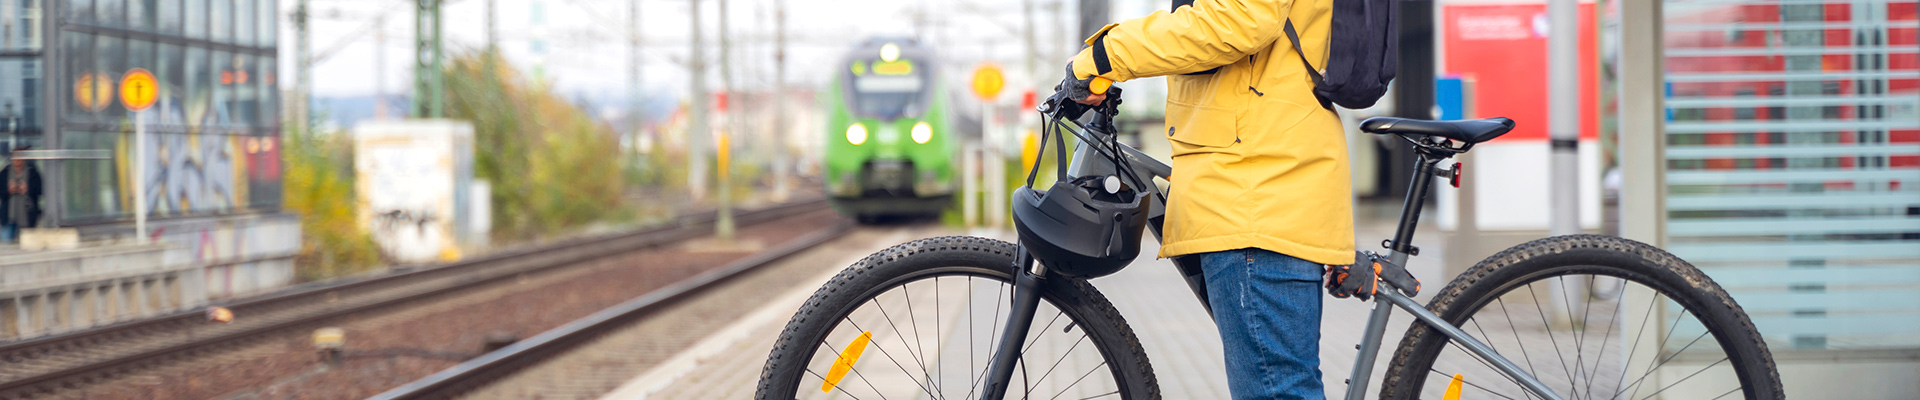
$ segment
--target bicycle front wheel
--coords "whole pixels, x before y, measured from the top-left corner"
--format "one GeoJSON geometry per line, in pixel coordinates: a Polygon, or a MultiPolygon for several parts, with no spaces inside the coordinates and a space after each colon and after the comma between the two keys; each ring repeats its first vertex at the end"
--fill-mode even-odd
{"type": "MultiPolygon", "coordinates": [[[[1716,283],[1690,264],[1656,247],[1618,237],[1578,235],[1542,239],[1516,246],[1486,259],[1454,279],[1426,307],[1491,348],[1566,399],[1784,399],[1778,373],[1765,343],[1743,310],[1716,283]]],[[[1463,398],[1537,399],[1518,383],[1433,328],[1415,322],[1404,337],[1386,373],[1381,399],[1440,398],[1456,375],[1461,376],[1463,398]]]]}
{"type": "MultiPolygon", "coordinates": [[[[787,324],[764,366],[755,399],[768,400],[815,399],[974,399],[981,395],[993,349],[998,344],[1012,300],[1015,245],[1000,241],[973,237],[944,237],[914,241],[881,251],[850,266],[817,291],[787,324]]],[[[1050,275],[1041,285],[1041,300],[1004,398],[1013,399],[1159,399],[1158,389],[1143,349],[1131,330],[1106,298],[1083,280],[1050,275]]]]}

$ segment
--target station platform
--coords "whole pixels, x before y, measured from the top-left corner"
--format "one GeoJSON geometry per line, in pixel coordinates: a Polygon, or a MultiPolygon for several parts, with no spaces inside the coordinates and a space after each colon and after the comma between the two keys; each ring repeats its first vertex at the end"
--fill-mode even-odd
{"type": "MultiPolygon", "coordinates": [[[[1092,281],[1116,306],[1136,332],[1149,356],[1164,397],[1184,399],[1229,399],[1222,347],[1214,324],[1179,276],[1171,261],[1151,259],[1159,244],[1148,238],[1139,261],[1119,273],[1092,281]]],[[[845,261],[823,267],[818,277],[787,292],[772,296],[764,307],[737,320],[734,324],[600,398],[610,400],[751,398],[770,347],[789,317],[821,284],[866,253],[845,255],[845,261]]],[[[1329,397],[1338,398],[1344,391],[1366,317],[1373,303],[1327,297],[1323,303],[1322,350],[1322,377],[1329,397]]],[[[1415,242],[1423,248],[1422,256],[1410,260],[1409,271],[1435,289],[1446,282],[1441,275],[1445,234],[1434,228],[1417,234],[1415,242]]],[[[1394,221],[1390,211],[1364,211],[1356,231],[1357,243],[1376,245],[1391,235],[1394,221]]],[[[1391,321],[1373,375],[1369,398],[1377,397],[1378,385],[1393,349],[1408,327],[1411,317],[1400,313],[1391,321]]],[[[1012,240],[1011,231],[976,231],[969,234],[1012,240]]],[[[871,247],[876,251],[897,243],[875,243],[871,247]]],[[[1430,290],[1416,299],[1425,302],[1435,290],[1430,290]]]]}
{"type": "Polygon", "coordinates": [[[193,309],[217,300],[259,294],[291,285],[294,281],[293,259],[301,246],[298,216],[268,213],[159,220],[149,226],[150,243],[139,245],[132,223],[108,223],[76,227],[78,242],[65,249],[25,250],[14,244],[0,244],[0,343],[66,333],[193,309]]]}

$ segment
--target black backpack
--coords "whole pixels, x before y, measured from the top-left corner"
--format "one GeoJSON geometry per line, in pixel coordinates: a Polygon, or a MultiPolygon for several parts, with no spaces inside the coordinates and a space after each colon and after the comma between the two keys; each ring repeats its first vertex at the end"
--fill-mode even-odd
{"type": "Polygon", "coordinates": [[[1385,93],[1396,72],[1397,64],[1397,28],[1393,19],[1395,0],[1335,0],[1331,19],[1330,46],[1324,75],[1307,60],[1302,52],[1298,33],[1289,19],[1283,28],[1314,83],[1314,94],[1323,107],[1330,109],[1334,103],[1354,110],[1373,106],[1385,93]]]}

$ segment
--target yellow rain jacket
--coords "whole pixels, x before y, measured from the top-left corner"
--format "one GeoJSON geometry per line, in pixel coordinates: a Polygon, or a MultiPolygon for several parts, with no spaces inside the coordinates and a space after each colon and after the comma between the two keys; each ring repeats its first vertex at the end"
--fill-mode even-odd
{"type": "Polygon", "coordinates": [[[1342,126],[1335,113],[1322,107],[1311,91],[1313,83],[1282,28],[1290,16],[1309,61],[1318,66],[1325,65],[1333,0],[1199,0],[1192,4],[1107,26],[1086,41],[1089,46],[1074,58],[1073,66],[1078,79],[1097,75],[1119,82],[1142,77],[1168,76],[1167,130],[1173,151],[1170,200],[1161,257],[1258,247],[1322,264],[1351,264],[1354,246],[1351,178],[1342,126]]]}

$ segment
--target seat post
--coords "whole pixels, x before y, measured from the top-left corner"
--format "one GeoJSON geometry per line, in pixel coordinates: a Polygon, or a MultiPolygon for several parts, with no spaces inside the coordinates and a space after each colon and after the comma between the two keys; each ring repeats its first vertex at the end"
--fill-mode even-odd
{"type": "Polygon", "coordinates": [[[1430,187],[1434,167],[1442,158],[1416,148],[1416,163],[1395,233],[1389,247],[1391,251],[1390,261],[1404,265],[1406,257],[1412,252],[1411,239],[1414,233],[1430,187]]]}

